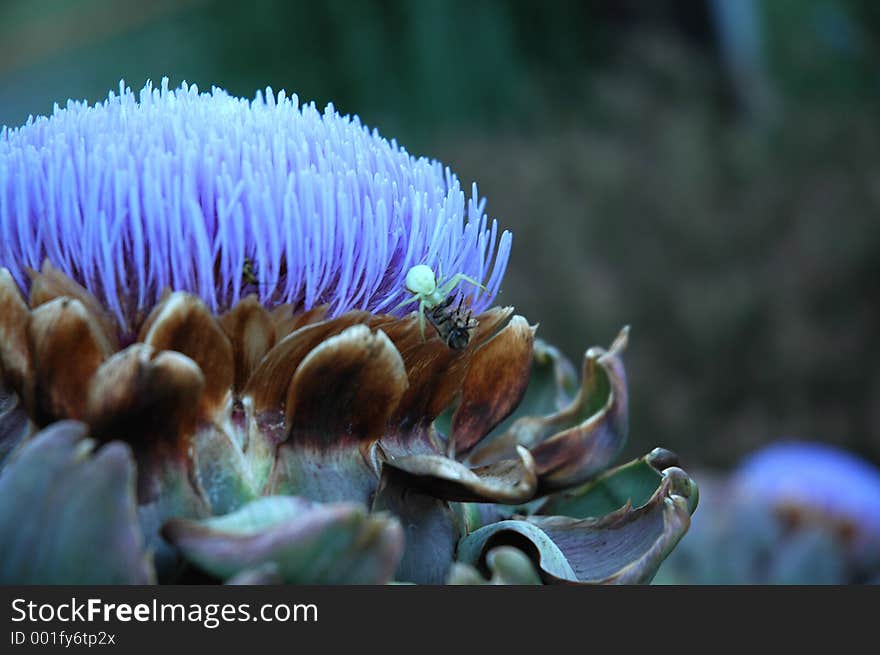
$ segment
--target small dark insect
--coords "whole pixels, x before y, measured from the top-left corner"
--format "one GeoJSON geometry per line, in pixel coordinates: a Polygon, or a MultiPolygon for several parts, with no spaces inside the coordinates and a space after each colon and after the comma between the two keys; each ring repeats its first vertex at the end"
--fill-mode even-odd
{"type": "Polygon", "coordinates": [[[451,309],[454,297],[450,295],[441,303],[427,311],[425,315],[427,319],[435,329],[441,339],[453,350],[461,350],[468,346],[470,338],[470,331],[477,326],[478,322],[472,318],[471,309],[462,307],[463,296],[460,296],[457,308],[451,309]]]}
{"type": "Polygon", "coordinates": [[[241,282],[244,288],[253,287],[257,287],[261,288],[274,286],[274,283],[268,281],[264,282],[260,282],[259,277],[259,270],[257,262],[246,255],[242,268],[241,282]]]}
{"type": "Polygon", "coordinates": [[[245,257],[242,272],[242,281],[244,285],[258,285],[259,281],[257,275],[256,263],[249,257],[245,257]]]}

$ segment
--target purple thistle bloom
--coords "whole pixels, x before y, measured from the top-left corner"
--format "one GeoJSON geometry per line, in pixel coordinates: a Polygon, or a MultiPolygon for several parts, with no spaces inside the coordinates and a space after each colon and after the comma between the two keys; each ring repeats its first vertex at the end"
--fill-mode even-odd
{"type": "Polygon", "coordinates": [[[120,93],[95,106],[71,101],[48,117],[31,118],[24,126],[0,131],[0,266],[6,266],[23,290],[29,287],[27,268],[38,269],[45,259],[95,294],[128,329],[155,304],[166,287],[198,294],[215,313],[232,307],[246,292],[257,292],[263,304],[295,303],[306,309],[329,302],[331,316],[355,309],[387,311],[408,296],[403,281],[410,267],[424,263],[447,278],[459,272],[483,282],[488,290],[469,289],[474,311],[485,310],[497,294],[509,257],[512,236],[488,221],[475,184],[467,202],[456,175],[436,161],[412,157],[404,149],[363,126],[357,116],[340,116],[331,104],[321,114],[312,103],[300,107],[297,97],[267,90],[252,101],[236,98],[217,88],[206,94],[185,83],[173,91],[164,78],[160,90],[148,83],[137,96],[121,82],[120,93]],[[249,284],[243,274],[251,264],[255,281],[249,284]]]}
{"type": "Polygon", "coordinates": [[[793,441],[774,444],[762,449],[745,460],[734,477],[734,485],[739,497],[756,498],[762,503],[800,507],[834,518],[850,521],[865,538],[880,544],[880,470],[866,461],[838,448],[819,443],[793,441]]]}

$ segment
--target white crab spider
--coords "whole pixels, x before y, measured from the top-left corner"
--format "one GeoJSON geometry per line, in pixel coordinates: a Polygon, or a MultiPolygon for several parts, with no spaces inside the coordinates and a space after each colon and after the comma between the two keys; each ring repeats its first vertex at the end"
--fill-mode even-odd
{"type": "Polygon", "coordinates": [[[425,336],[425,310],[434,308],[444,302],[450,292],[462,281],[468,282],[482,289],[487,290],[482,284],[466,275],[459,273],[446,280],[442,280],[442,269],[440,269],[440,277],[442,281],[438,282],[433,270],[425,264],[417,264],[408,271],[405,280],[405,286],[413,295],[396,306],[391,311],[395,311],[410,303],[419,302],[418,313],[420,329],[423,341],[425,336]]]}

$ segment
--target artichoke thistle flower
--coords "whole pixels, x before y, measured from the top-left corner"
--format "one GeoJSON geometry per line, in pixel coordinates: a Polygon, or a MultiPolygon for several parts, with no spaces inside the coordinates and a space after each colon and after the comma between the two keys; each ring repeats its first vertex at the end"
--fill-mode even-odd
{"type": "Polygon", "coordinates": [[[783,439],[752,452],[729,474],[698,473],[703,494],[704,510],[695,522],[686,542],[664,564],[658,576],[660,581],[708,584],[834,584],[875,583],[880,581],[880,469],[846,450],[819,442],[783,439]]]}
{"type": "Polygon", "coordinates": [[[315,583],[458,582],[647,582],[685,532],[697,500],[696,486],[663,449],[608,471],[626,439],[628,395],[623,361],[628,329],[608,347],[586,350],[580,378],[560,352],[535,337],[535,327],[508,307],[494,307],[510,254],[512,237],[488,220],[475,186],[467,200],[455,175],[436,162],[416,157],[330,106],[323,112],[270,89],[250,101],[164,82],[157,90],[148,83],[138,96],[124,86],[98,105],[71,102],[0,136],[0,582],[127,583],[198,581],[315,583]],[[474,315],[464,347],[452,347],[436,334],[422,335],[418,313],[395,309],[408,297],[407,272],[425,264],[442,280],[460,274],[480,283],[452,290],[474,315]]]}
{"type": "Polygon", "coordinates": [[[867,546],[872,540],[874,547],[880,546],[880,469],[863,459],[842,449],[824,443],[785,439],[753,453],[738,467],[732,483],[739,499],[761,498],[784,514],[802,513],[804,520],[826,516],[831,522],[836,521],[856,546],[867,546]]]}

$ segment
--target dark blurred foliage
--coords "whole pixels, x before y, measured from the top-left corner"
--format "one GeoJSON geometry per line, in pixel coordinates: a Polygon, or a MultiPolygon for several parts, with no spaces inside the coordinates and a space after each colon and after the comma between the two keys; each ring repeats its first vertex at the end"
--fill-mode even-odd
{"type": "Polygon", "coordinates": [[[665,40],[637,42],[632,60],[595,84],[596,101],[591,122],[559,124],[539,135],[483,134],[458,147],[454,154],[461,174],[478,176],[492,210],[513,226],[518,246],[504,289],[527,314],[543,322],[540,332],[574,355],[581,344],[608,338],[621,323],[633,324],[629,364],[634,418],[632,453],[652,442],[664,444],[705,465],[725,465],[765,441],[790,433],[845,445],[876,459],[880,456],[880,412],[880,349],[873,337],[880,327],[878,153],[880,134],[872,112],[821,108],[800,109],[768,133],[728,121],[695,86],[712,84],[712,77],[690,69],[689,58],[665,40]],[[666,83],[652,88],[645,71],[663,61],[669,64],[666,83]]]}
{"type": "Polygon", "coordinates": [[[515,232],[513,259],[500,301],[514,304],[575,360],[587,345],[608,343],[623,323],[634,326],[628,362],[633,400],[632,438],[626,454],[636,456],[659,444],[681,452],[686,465],[727,466],[752,448],[786,434],[838,443],[880,462],[880,269],[880,122],[880,4],[869,0],[638,0],[566,1],[411,0],[301,2],[239,0],[26,2],[22,0],[0,4],[0,123],[15,125],[69,97],[99,100],[123,78],[135,88],[165,75],[247,96],[268,85],[352,112],[417,153],[439,158],[489,198],[488,211],[515,232]]]}

